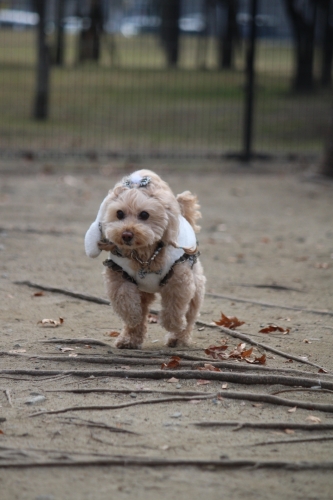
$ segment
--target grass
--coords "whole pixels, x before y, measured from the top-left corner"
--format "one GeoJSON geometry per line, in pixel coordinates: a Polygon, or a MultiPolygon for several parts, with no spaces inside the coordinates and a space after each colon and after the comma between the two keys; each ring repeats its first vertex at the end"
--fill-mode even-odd
{"type": "MultiPolygon", "coordinates": [[[[207,70],[197,70],[196,65],[200,42],[192,37],[182,39],[181,64],[178,70],[165,70],[164,55],[156,40],[151,35],[132,38],[115,37],[116,53],[111,62],[110,39],[104,39],[100,64],[75,65],[76,37],[68,37],[65,68],[52,68],[51,85],[50,118],[44,122],[37,122],[31,119],[35,84],[35,41],[33,31],[17,32],[3,29],[0,33],[0,147],[8,150],[27,149],[71,150],[92,149],[99,151],[116,150],[147,153],[154,151],[185,152],[192,154],[238,150],[242,148],[244,69],[244,53],[242,47],[238,49],[235,71],[218,71],[216,67],[216,48],[212,39],[207,42],[207,70]]],[[[317,152],[322,149],[324,132],[329,118],[329,92],[320,92],[305,96],[292,95],[289,91],[292,73],[292,49],[286,44],[270,44],[260,43],[257,51],[256,112],[254,136],[256,149],[262,151],[317,152]]]]}

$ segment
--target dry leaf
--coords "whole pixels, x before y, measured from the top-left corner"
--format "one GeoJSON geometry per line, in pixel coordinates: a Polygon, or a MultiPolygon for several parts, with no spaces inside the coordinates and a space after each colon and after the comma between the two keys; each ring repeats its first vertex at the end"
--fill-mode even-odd
{"type": "Polygon", "coordinates": [[[253,351],[253,347],[249,348],[251,349],[245,350],[242,352],[241,351],[241,356],[242,358],[246,358],[250,356],[251,355],[253,351]]]}
{"type": "Polygon", "coordinates": [[[179,381],[180,380],[174,377],[171,378],[166,381],[169,383],[178,383],[179,381]]]}
{"type": "Polygon", "coordinates": [[[44,292],[42,291],[38,292],[35,292],[33,295],[33,297],[37,297],[44,296],[44,292]]]}
{"type": "Polygon", "coordinates": [[[311,415],[306,418],[306,421],[308,421],[312,423],[317,424],[321,423],[321,419],[318,417],[311,415]]]}
{"type": "Polygon", "coordinates": [[[59,326],[63,324],[64,320],[64,319],[60,317],[59,320],[49,319],[45,319],[38,321],[37,325],[38,324],[40,324],[44,327],[52,327],[54,328],[59,326]]]}
{"type": "Polygon", "coordinates": [[[204,367],[199,367],[198,369],[202,371],[210,371],[221,372],[221,369],[210,364],[204,364],[204,367]]]}
{"type": "Polygon", "coordinates": [[[318,373],[328,373],[328,371],[322,368],[321,367],[318,371],[318,373]]]}
{"type": "Polygon", "coordinates": [[[253,403],[252,406],[255,407],[261,407],[264,406],[260,403],[253,403]]]}
{"type": "Polygon", "coordinates": [[[271,324],[271,325],[268,326],[259,330],[259,333],[266,333],[264,334],[270,333],[279,332],[285,335],[286,333],[287,335],[290,331],[290,329],[289,328],[285,329],[276,325],[271,324]]]}
{"type": "Polygon", "coordinates": [[[79,355],[76,353],[73,353],[69,354],[69,357],[76,357],[79,355]]]}
{"type": "Polygon", "coordinates": [[[249,363],[256,364],[266,364],[266,356],[264,353],[262,356],[253,358],[249,357],[253,354],[253,347],[246,349],[246,343],[241,342],[231,351],[229,353],[225,352],[228,348],[228,344],[223,344],[219,346],[211,346],[203,352],[211,356],[215,359],[227,360],[231,358],[236,359],[241,361],[244,360],[249,363]]]}
{"type": "Polygon", "coordinates": [[[288,428],[284,430],[285,433],[290,435],[295,434],[295,431],[291,429],[288,429],[288,428]]]}
{"type": "Polygon", "coordinates": [[[26,349],[18,349],[14,350],[10,350],[7,352],[15,354],[24,353],[26,352],[26,349]]]}
{"type": "Polygon", "coordinates": [[[158,323],[158,316],[154,314],[148,314],[148,323],[150,324],[154,324],[158,323]]]}
{"type": "Polygon", "coordinates": [[[228,317],[221,312],[221,316],[220,320],[213,322],[218,326],[223,326],[230,329],[234,329],[244,324],[245,323],[244,321],[240,321],[237,317],[228,317]]]}
{"type": "Polygon", "coordinates": [[[121,334],[119,332],[115,331],[109,331],[111,332],[107,332],[103,335],[107,336],[112,337],[117,337],[121,334]]]}
{"type": "Polygon", "coordinates": [[[61,347],[58,349],[62,352],[65,352],[74,351],[74,349],[69,347],[61,347]]]}
{"type": "Polygon", "coordinates": [[[225,384],[222,384],[222,389],[227,389],[228,388],[228,384],[227,383],[223,383],[225,384]]]}
{"type": "Polygon", "coordinates": [[[200,379],[198,380],[197,381],[197,385],[206,385],[211,383],[211,381],[207,380],[200,379]]]}
{"type": "Polygon", "coordinates": [[[288,408],[288,413],[292,413],[296,412],[297,408],[297,406],[294,407],[289,409],[288,408]]]}
{"type": "Polygon", "coordinates": [[[222,352],[228,349],[228,345],[224,344],[223,345],[217,346],[209,346],[209,348],[204,351],[207,355],[211,356],[215,359],[228,359],[229,355],[223,355],[222,352]]]}
{"type": "Polygon", "coordinates": [[[177,356],[172,356],[169,362],[167,363],[162,363],[161,368],[162,369],[173,369],[177,368],[180,364],[181,358],[177,356]]]}

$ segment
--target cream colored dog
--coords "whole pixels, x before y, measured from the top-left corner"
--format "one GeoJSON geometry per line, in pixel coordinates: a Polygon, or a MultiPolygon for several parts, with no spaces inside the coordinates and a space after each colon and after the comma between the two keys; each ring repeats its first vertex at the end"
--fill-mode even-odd
{"type": "Polygon", "coordinates": [[[154,172],[147,170],[140,170],[125,178],[110,191],[102,203],[96,218],[85,235],[85,250],[88,257],[97,257],[102,250],[110,251],[109,258],[103,262],[106,267],[105,278],[108,295],[115,311],[125,323],[123,330],[115,343],[118,348],[136,349],[141,348],[147,329],[147,321],[149,306],[155,298],[155,293],[160,293],[162,310],[159,316],[159,322],[168,331],[167,346],[174,347],[189,344],[192,330],[204,297],[205,281],[201,264],[198,258],[197,243],[195,233],[200,229],[196,224],[196,220],[201,216],[196,197],[187,191],[175,197],[168,185],[154,172]]]}

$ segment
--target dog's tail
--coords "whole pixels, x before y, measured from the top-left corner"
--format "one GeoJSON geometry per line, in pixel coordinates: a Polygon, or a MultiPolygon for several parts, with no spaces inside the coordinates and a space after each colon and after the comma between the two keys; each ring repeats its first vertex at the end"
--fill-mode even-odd
{"type": "Polygon", "coordinates": [[[181,212],[183,216],[190,224],[193,228],[195,232],[199,232],[200,228],[196,223],[197,220],[202,217],[200,210],[199,212],[200,206],[198,203],[197,197],[189,191],[185,191],[182,193],[177,195],[177,200],[180,206],[181,212]]]}

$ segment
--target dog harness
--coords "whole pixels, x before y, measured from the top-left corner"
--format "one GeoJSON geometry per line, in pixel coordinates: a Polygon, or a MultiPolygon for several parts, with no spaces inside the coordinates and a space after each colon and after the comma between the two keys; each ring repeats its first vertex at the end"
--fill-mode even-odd
{"type": "MultiPolygon", "coordinates": [[[[163,267],[156,272],[152,272],[147,268],[143,267],[136,271],[131,268],[131,258],[122,257],[115,249],[115,254],[110,252],[109,259],[105,260],[102,264],[114,271],[121,273],[124,279],[134,284],[142,291],[149,293],[155,293],[159,291],[161,287],[164,287],[173,274],[174,267],[178,264],[188,262],[192,269],[197,260],[200,253],[190,254],[184,253],[183,248],[175,248],[171,246],[167,246],[163,267]]],[[[163,248],[164,244],[160,242],[160,248],[163,248]]]]}

